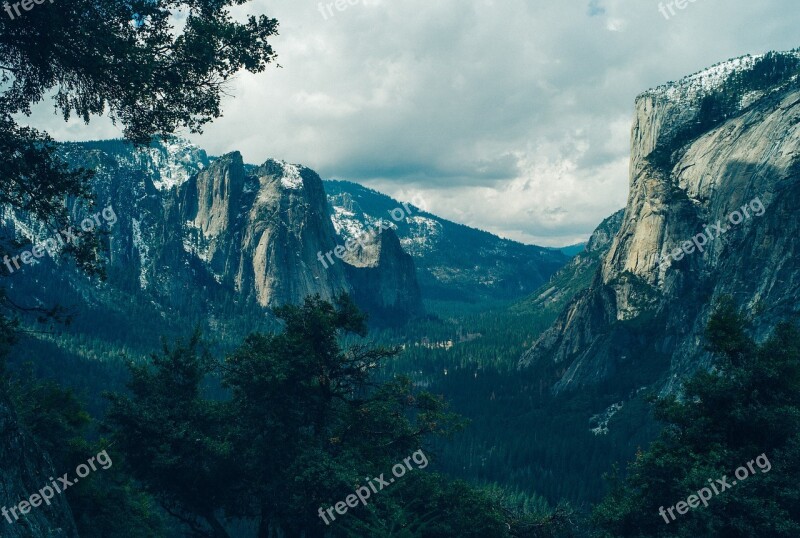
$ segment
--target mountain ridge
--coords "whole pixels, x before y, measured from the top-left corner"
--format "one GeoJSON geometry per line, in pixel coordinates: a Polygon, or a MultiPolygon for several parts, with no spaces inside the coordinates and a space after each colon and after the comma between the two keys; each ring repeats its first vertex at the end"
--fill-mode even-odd
{"type": "Polygon", "coordinates": [[[756,331],[762,337],[781,320],[798,314],[791,304],[800,294],[797,234],[797,220],[800,162],[800,89],[797,84],[800,61],[796,53],[771,53],[753,61],[748,70],[732,70],[719,86],[693,95],[691,102],[675,102],[659,94],[643,93],[636,101],[636,114],[631,133],[631,189],[623,221],[587,292],[573,301],[521,360],[522,367],[551,365],[556,374],[550,379],[555,393],[573,391],[622,378],[630,389],[649,384],[667,392],[677,390],[683,377],[710,364],[711,356],[699,345],[714,301],[732,295],[739,306],[755,313],[756,331]],[[765,216],[743,222],[695,253],[662,265],[652,263],[701,232],[707,224],[725,220],[734,212],[759,196],[765,207],[765,216]],[[742,265],[739,259],[759,259],[764,266],[742,265]],[[742,96],[756,90],[760,93],[753,101],[743,102],[742,96]]]}
{"type": "MultiPolygon", "coordinates": [[[[407,219],[398,223],[390,222],[405,250],[415,259],[423,295],[426,299],[452,303],[472,304],[484,300],[512,300],[521,298],[534,291],[548,280],[555,272],[566,264],[569,258],[557,249],[528,245],[444,219],[412,205],[417,211],[407,219]]],[[[391,197],[356,183],[339,180],[326,180],[325,184],[336,227],[345,239],[359,234],[398,205],[391,197]],[[364,208],[379,208],[374,212],[382,215],[373,214],[364,208]]]]}

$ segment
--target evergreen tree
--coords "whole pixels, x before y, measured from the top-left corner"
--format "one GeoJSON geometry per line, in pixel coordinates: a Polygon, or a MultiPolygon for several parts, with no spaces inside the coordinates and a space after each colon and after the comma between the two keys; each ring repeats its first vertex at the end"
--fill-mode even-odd
{"type": "MultiPolygon", "coordinates": [[[[107,443],[89,441],[93,421],[75,394],[51,381],[40,381],[28,370],[21,375],[5,379],[0,391],[9,395],[21,426],[50,457],[58,472],[63,472],[85,462],[89,454],[96,454],[109,448],[107,443]]],[[[160,512],[149,496],[134,486],[129,476],[117,466],[113,473],[94,472],[64,491],[81,537],[89,538],[153,538],[165,536],[164,522],[160,512]]],[[[115,455],[110,456],[112,463],[120,464],[115,455]]]]}
{"type": "MultiPolygon", "coordinates": [[[[198,133],[203,125],[221,115],[221,98],[228,80],[239,71],[261,72],[276,58],[268,39],[277,33],[278,22],[263,15],[238,23],[231,18],[230,8],[247,0],[78,0],[37,5],[31,10],[0,15],[0,170],[0,205],[6,210],[18,211],[52,233],[70,226],[67,211],[69,200],[91,205],[91,170],[69,169],[49,134],[17,123],[18,114],[31,114],[32,107],[53,93],[55,109],[67,120],[74,114],[88,123],[92,116],[105,114],[122,126],[126,137],[138,144],[148,144],[155,135],[166,136],[185,126],[198,133]],[[186,17],[178,24],[173,14],[180,11],[186,17]]],[[[82,269],[103,275],[96,253],[100,243],[94,235],[65,247],[82,269]]],[[[15,303],[2,294],[0,298],[0,315],[12,316],[21,312],[39,312],[53,316],[57,311],[15,303]]],[[[20,248],[13,230],[0,235],[0,256],[14,253],[20,248]]]]}
{"type": "Polygon", "coordinates": [[[162,353],[153,355],[151,364],[131,365],[130,397],[110,393],[111,406],[107,418],[108,424],[112,427],[117,450],[124,455],[127,466],[133,475],[160,503],[167,512],[198,535],[227,538],[228,534],[219,518],[220,512],[235,505],[234,486],[243,480],[226,429],[233,419],[224,403],[208,399],[202,389],[203,381],[214,371],[214,363],[208,354],[201,351],[199,335],[195,334],[187,343],[178,343],[173,349],[165,345],[162,353]]]}
{"type": "Polygon", "coordinates": [[[800,486],[796,481],[800,466],[800,333],[795,325],[781,324],[770,339],[759,346],[746,333],[747,320],[735,309],[731,300],[722,300],[710,322],[707,332],[710,348],[718,358],[713,370],[699,372],[686,382],[681,393],[658,401],[655,414],[665,425],[662,435],[647,451],[639,453],[631,465],[627,480],[615,482],[612,493],[595,509],[594,516],[601,537],[698,537],[742,538],[758,536],[792,537],[800,535],[800,486]],[[719,494],[683,515],[675,513],[676,519],[659,514],[661,508],[668,509],[711,484],[721,487],[719,494]],[[734,477],[734,470],[755,462],[760,455],[759,464],[748,478],[734,477]],[[716,480],[726,478],[728,484],[738,483],[728,489],[716,480]]]}
{"type": "Polygon", "coordinates": [[[368,473],[375,477],[420,448],[426,434],[450,432],[457,422],[440,399],[425,393],[416,393],[407,379],[401,378],[382,383],[373,382],[371,374],[383,360],[395,355],[397,350],[356,344],[343,351],[337,339],[347,333],[365,334],[364,316],[343,296],[335,306],[318,298],[308,298],[302,306],[284,306],[275,312],[285,323],[284,332],[274,335],[252,335],[224,362],[224,381],[233,397],[226,401],[213,400],[202,389],[204,381],[212,377],[218,365],[206,354],[199,351],[199,337],[153,357],[151,365],[132,366],[131,396],[112,395],[108,423],[133,475],[151,492],[168,512],[199,535],[226,537],[224,519],[238,517],[260,520],[259,535],[268,537],[271,529],[279,528],[292,535],[322,535],[327,528],[318,514],[319,509],[351,494],[368,473]]]}
{"type": "Polygon", "coordinates": [[[421,447],[427,435],[449,433],[457,423],[455,417],[446,412],[444,401],[430,394],[416,392],[408,379],[399,377],[381,383],[374,380],[374,374],[384,361],[395,356],[399,350],[356,343],[344,350],[339,341],[349,334],[366,335],[365,318],[346,296],[339,297],[334,305],[317,297],[307,298],[303,305],[278,308],[275,313],[285,324],[285,331],[276,335],[253,335],[226,360],[224,381],[233,392],[235,446],[248,479],[247,489],[252,493],[253,511],[261,520],[260,537],[268,536],[270,527],[278,527],[293,535],[322,533],[326,526],[317,512],[350,494],[364,482],[364,475],[377,476],[421,447]]]}

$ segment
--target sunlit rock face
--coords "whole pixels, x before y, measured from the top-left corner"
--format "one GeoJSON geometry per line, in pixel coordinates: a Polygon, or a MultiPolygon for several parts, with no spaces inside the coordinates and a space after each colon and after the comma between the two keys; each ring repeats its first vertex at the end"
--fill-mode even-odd
{"type": "Polygon", "coordinates": [[[180,220],[183,225],[185,250],[195,255],[203,262],[214,279],[257,301],[261,305],[267,307],[300,302],[308,295],[318,294],[327,300],[350,289],[341,264],[324,267],[318,259],[318,252],[327,252],[335,247],[333,227],[327,212],[327,202],[320,178],[312,170],[272,160],[246,171],[240,154],[233,153],[216,160],[210,167],[189,179],[180,190],[180,220]]]}
{"type": "Polygon", "coordinates": [[[685,376],[709,363],[702,336],[715,299],[728,295],[753,315],[758,337],[764,337],[775,324],[796,312],[800,279],[799,236],[800,182],[800,88],[795,73],[799,62],[795,52],[734,60],[644,94],[637,99],[631,139],[630,194],[621,225],[589,289],[570,304],[555,323],[523,357],[521,365],[547,367],[556,393],[621,379],[632,386],[654,384],[666,391],[674,390],[685,376]]]}
{"type": "Polygon", "coordinates": [[[322,180],[312,169],[271,159],[259,166],[245,164],[237,151],[213,159],[187,141],[172,139],[137,149],[120,141],[67,144],[61,150],[71,164],[97,170],[95,190],[99,204],[113,206],[118,220],[109,236],[110,284],[132,293],[145,293],[167,309],[195,308],[209,301],[255,304],[266,309],[290,303],[297,304],[313,294],[329,300],[345,292],[354,295],[374,319],[389,314],[392,321],[404,322],[422,311],[414,261],[400,248],[376,248],[376,262],[367,270],[354,259],[338,259],[323,263],[326,254],[345,241],[335,228],[322,180]]]}

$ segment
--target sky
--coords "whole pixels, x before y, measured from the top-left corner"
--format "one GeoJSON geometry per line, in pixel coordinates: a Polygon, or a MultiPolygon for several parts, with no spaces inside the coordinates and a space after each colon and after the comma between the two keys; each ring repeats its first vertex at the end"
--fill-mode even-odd
{"type": "MultiPolygon", "coordinates": [[[[309,166],[325,178],[355,181],[402,200],[422,199],[431,213],[519,241],[547,246],[565,246],[585,240],[604,218],[627,204],[630,133],[635,97],[643,91],[737,56],[800,47],[798,0],[687,0],[683,10],[650,0],[340,0],[341,11],[331,0],[254,0],[234,11],[235,16],[264,13],[280,20],[280,34],[272,41],[280,63],[259,74],[240,73],[230,86],[223,104],[224,116],[205,128],[202,135],[182,133],[213,156],[239,150],[247,162],[258,164],[271,157],[309,166]]],[[[28,123],[48,130],[57,140],[83,140],[121,137],[120,130],[101,117],[86,125],[76,120],[65,123],[46,102],[35,109],[28,123]]]]}

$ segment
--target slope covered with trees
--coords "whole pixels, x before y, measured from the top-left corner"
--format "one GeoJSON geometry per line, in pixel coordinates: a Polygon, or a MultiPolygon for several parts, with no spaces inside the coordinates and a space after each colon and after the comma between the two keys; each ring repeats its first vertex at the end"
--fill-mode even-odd
{"type": "Polygon", "coordinates": [[[603,538],[644,537],[679,537],[740,538],[760,536],[792,537],[800,534],[800,487],[796,479],[800,470],[800,332],[795,324],[782,324],[766,342],[758,346],[746,332],[748,321],[729,300],[723,300],[708,326],[708,344],[718,357],[713,370],[700,372],[686,382],[681,393],[659,400],[656,406],[656,416],[664,425],[661,435],[646,451],[640,452],[630,466],[627,478],[618,480],[607,498],[595,509],[594,520],[598,527],[597,536],[603,538]],[[699,491],[712,485],[713,493],[699,491]],[[702,504],[697,497],[709,497],[702,504]]]}

